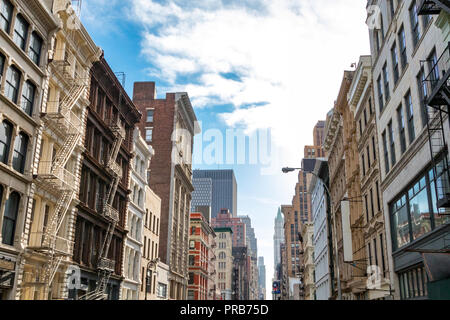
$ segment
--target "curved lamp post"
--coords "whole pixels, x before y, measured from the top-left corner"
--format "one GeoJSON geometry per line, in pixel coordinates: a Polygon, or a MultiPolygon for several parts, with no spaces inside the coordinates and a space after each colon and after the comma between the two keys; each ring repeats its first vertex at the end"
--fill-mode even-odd
{"type": "Polygon", "coordinates": [[[147,266],[146,267],[146,271],[145,296],[145,300],[147,300],[148,286],[148,279],[152,276],[151,272],[152,272],[150,269],[156,268],[157,265],[160,260],[159,257],[148,262],[147,266]]]}
{"type": "MultiPolygon", "coordinates": [[[[287,173],[292,172],[297,170],[314,175],[322,184],[324,187],[330,200],[331,207],[335,207],[332,200],[331,193],[322,178],[321,178],[315,173],[311,171],[306,170],[303,168],[295,168],[285,167],[281,169],[283,173],[287,173]]],[[[336,258],[337,283],[338,289],[338,300],[342,300],[342,295],[340,279],[339,260],[339,256],[337,244],[336,233],[336,221],[334,221],[333,226],[334,240],[335,244],[336,258]]]]}

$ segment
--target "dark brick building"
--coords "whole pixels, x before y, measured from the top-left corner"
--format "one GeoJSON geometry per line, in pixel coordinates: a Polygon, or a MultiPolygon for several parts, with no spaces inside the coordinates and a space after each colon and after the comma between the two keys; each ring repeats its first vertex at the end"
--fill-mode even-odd
{"type": "Polygon", "coordinates": [[[162,261],[170,266],[169,280],[170,286],[170,299],[185,299],[188,276],[187,266],[189,217],[191,202],[191,195],[193,191],[192,180],[192,159],[193,137],[196,132],[196,117],[187,93],[167,93],[165,99],[156,99],[156,90],[154,82],[139,82],[134,84],[133,100],[136,105],[143,115],[139,127],[147,143],[153,147],[155,154],[151,161],[149,181],[151,189],[161,198],[161,215],[159,255],[162,261]]]}
{"type": "Polygon", "coordinates": [[[133,133],[136,123],[140,121],[141,115],[128,96],[103,56],[91,69],[90,103],[88,109],[85,139],[84,143],[85,149],[81,177],[78,211],[76,225],[73,261],[78,264],[81,270],[81,278],[82,290],[71,290],[70,297],[77,298],[88,292],[93,292],[104,284],[108,299],[119,299],[123,271],[122,265],[127,207],[128,207],[129,179],[133,133]],[[96,283],[99,279],[98,274],[104,274],[103,282],[96,283]],[[108,233],[110,227],[114,227],[114,232],[108,233]],[[107,239],[110,234],[111,240],[107,239]]]}

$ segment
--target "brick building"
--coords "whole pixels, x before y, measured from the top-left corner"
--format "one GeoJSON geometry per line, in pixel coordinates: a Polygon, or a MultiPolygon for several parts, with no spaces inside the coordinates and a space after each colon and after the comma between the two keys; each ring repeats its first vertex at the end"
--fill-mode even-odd
{"type": "Polygon", "coordinates": [[[71,291],[71,298],[80,298],[81,291],[86,291],[88,296],[106,293],[109,299],[120,299],[120,288],[123,275],[123,253],[126,230],[125,229],[129,203],[128,196],[131,192],[129,188],[130,164],[132,159],[133,139],[135,124],[139,122],[141,115],[129,97],[104,58],[102,56],[100,61],[95,63],[91,70],[90,102],[86,122],[85,149],[81,177],[79,197],[78,214],[76,222],[75,241],[73,260],[81,269],[81,283],[84,290],[76,291],[71,291]]]}
{"type": "Polygon", "coordinates": [[[187,93],[167,93],[165,99],[157,99],[155,82],[136,82],[134,86],[133,101],[144,116],[141,120],[139,127],[147,143],[153,147],[155,153],[150,166],[150,187],[161,199],[161,214],[159,255],[162,262],[170,266],[169,281],[169,298],[178,300],[186,298],[188,274],[187,266],[189,217],[191,204],[191,195],[193,191],[192,178],[192,159],[193,137],[197,133],[196,118],[194,111],[187,93]]]}
{"type": "Polygon", "coordinates": [[[239,218],[233,217],[229,209],[222,209],[217,215],[216,217],[211,219],[212,223],[211,225],[215,228],[223,228],[228,227],[233,230],[233,247],[247,247],[246,224],[239,218]]]}

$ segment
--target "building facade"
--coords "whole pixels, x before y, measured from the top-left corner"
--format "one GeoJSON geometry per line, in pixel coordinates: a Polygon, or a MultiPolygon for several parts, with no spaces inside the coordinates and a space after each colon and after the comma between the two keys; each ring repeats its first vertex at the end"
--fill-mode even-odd
{"type": "Polygon", "coordinates": [[[221,228],[228,227],[233,230],[233,247],[247,247],[247,241],[246,224],[239,218],[233,217],[231,213],[228,209],[222,209],[216,217],[212,219],[212,224],[213,228],[221,228]]]}
{"type": "Polygon", "coordinates": [[[250,295],[249,290],[249,267],[248,263],[249,261],[247,251],[247,247],[237,247],[233,246],[232,251],[233,261],[232,284],[232,292],[233,296],[232,300],[249,300],[250,295]]]}
{"type": "Polygon", "coordinates": [[[380,1],[368,1],[368,6],[375,5],[380,8],[378,23],[369,30],[371,47],[377,131],[381,156],[380,166],[381,176],[380,190],[382,194],[385,217],[388,264],[392,294],[395,299],[422,299],[444,297],[450,279],[445,276],[430,281],[430,275],[426,271],[426,260],[420,255],[425,250],[435,252],[445,248],[450,228],[448,213],[448,153],[447,142],[449,138],[448,104],[442,90],[448,90],[449,24],[449,13],[436,1],[418,1],[414,0],[394,1],[378,0],[380,1]]]}
{"type": "MultiPolygon", "coordinates": [[[[141,254],[140,277],[140,287],[139,300],[163,300],[167,299],[169,286],[167,272],[168,266],[160,261],[159,252],[160,226],[161,200],[148,185],[145,188],[145,212],[143,222],[143,230],[142,234],[143,240],[143,244],[141,254]]],[[[148,150],[152,150],[150,146],[148,150]]]]}
{"type": "MultiPolygon", "coordinates": [[[[213,219],[219,213],[221,209],[228,209],[231,213],[233,217],[237,217],[237,185],[235,176],[233,170],[194,170],[193,175],[193,179],[211,179],[212,183],[211,196],[211,203],[206,205],[211,205],[211,211],[213,219]]],[[[192,203],[193,207],[200,204],[204,201],[203,193],[199,193],[199,198],[193,198],[192,203]]]]}
{"type": "Polygon", "coordinates": [[[302,284],[305,292],[304,297],[305,300],[315,300],[315,275],[314,252],[314,246],[313,242],[314,232],[314,225],[310,222],[302,224],[301,231],[302,240],[303,258],[303,265],[304,271],[303,276],[303,280],[302,284]]]}
{"type": "Polygon", "coordinates": [[[147,143],[153,147],[155,154],[150,166],[150,187],[161,199],[161,214],[159,254],[162,262],[170,266],[170,291],[169,298],[177,300],[186,299],[188,275],[188,263],[187,259],[189,247],[188,241],[189,217],[191,205],[191,195],[194,189],[192,183],[192,160],[193,138],[198,131],[195,114],[187,93],[167,93],[165,99],[157,99],[155,82],[136,82],[134,86],[134,93],[133,100],[144,116],[141,121],[139,127],[147,143]]]}
{"type": "MultiPolygon", "coordinates": [[[[148,219],[146,212],[147,171],[149,167],[151,158],[154,153],[152,149],[146,143],[141,136],[139,130],[135,129],[133,135],[133,147],[132,151],[134,155],[131,165],[130,173],[129,188],[132,192],[130,195],[130,201],[127,215],[125,247],[124,254],[124,279],[122,287],[122,300],[138,300],[141,286],[141,263],[143,254],[147,254],[147,250],[143,250],[144,243],[146,243],[146,249],[147,249],[147,237],[144,238],[144,232],[143,228],[147,227],[148,219]]],[[[150,249],[150,243],[148,243],[148,249],[150,249]]],[[[154,240],[151,243],[154,247],[154,240]]]]}
{"type": "MultiPolygon", "coordinates": [[[[30,168],[35,183],[34,194],[31,192],[27,204],[23,203],[18,207],[22,210],[26,204],[29,211],[24,224],[16,226],[15,230],[24,230],[27,237],[23,245],[24,253],[19,272],[21,276],[17,284],[16,299],[67,299],[69,295],[66,274],[73,261],[73,255],[80,186],[80,181],[87,116],[90,103],[90,70],[93,63],[99,59],[101,51],[93,42],[76,15],[69,1],[60,0],[52,2],[28,1],[29,9],[14,7],[12,12],[18,15],[14,21],[15,35],[9,33],[17,45],[29,50],[28,57],[45,68],[40,72],[35,68],[37,74],[44,72],[46,80],[41,82],[44,87],[33,89],[32,83],[38,79],[32,74],[27,76],[30,85],[23,83],[21,104],[24,109],[31,112],[35,122],[39,127],[34,133],[29,142],[25,135],[15,140],[16,150],[14,156],[23,161],[34,161],[30,168]],[[47,23],[59,26],[44,37],[42,33],[42,27],[33,23],[42,20],[37,18],[30,19],[31,12],[47,19],[47,23]],[[25,158],[26,149],[35,155],[25,158]],[[38,101],[42,101],[42,105],[39,109],[38,101]],[[34,143],[34,149],[28,149],[34,143]],[[31,109],[34,103],[36,108],[31,109]]],[[[5,79],[9,81],[7,93],[18,96],[19,88],[16,84],[22,79],[21,72],[9,71],[5,79]]],[[[17,207],[12,201],[19,199],[19,194],[10,192],[8,206],[17,207]]],[[[1,1],[2,12],[8,12],[8,1],[1,1]]],[[[29,126],[22,125],[23,130],[30,130],[29,126]]],[[[8,220],[13,221],[15,216],[10,215],[8,220]]],[[[1,45],[6,49],[10,45],[1,45]]],[[[17,63],[26,57],[22,56],[17,63]]]]}
{"type": "Polygon", "coordinates": [[[264,262],[264,257],[260,256],[262,257],[258,257],[258,283],[259,293],[258,300],[266,300],[266,268],[264,262]]]}
{"type": "Polygon", "coordinates": [[[214,228],[217,237],[216,258],[217,286],[220,292],[220,296],[222,300],[232,300],[232,286],[233,264],[232,237],[233,230],[227,226],[223,228],[214,228]]]}
{"type": "Polygon", "coordinates": [[[319,159],[314,169],[315,176],[313,176],[309,189],[311,196],[311,204],[313,231],[313,241],[314,253],[313,257],[315,280],[315,300],[327,300],[330,298],[332,289],[332,273],[333,268],[332,249],[332,243],[331,230],[329,222],[330,212],[330,199],[326,190],[328,188],[328,162],[324,159],[319,159]]]}
{"type": "Polygon", "coordinates": [[[364,209],[364,237],[368,268],[367,272],[370,278],[367,287],[367,299],[379,299],[390,295],[390,289],[389,270],[387,260],[386,236],[384,220],[384,213],[382,203],[382,197],[380,189],[380,181],[378,137],[377,133],[376,116],[374,105],[372,77],[372,65],[371,56],[361,56],[355,72],[355,76],[349,91],[348,98],[350,108],[354,113],[357,126],[357,135],[359,158],[360,163],[361,193],[364,209]]]}

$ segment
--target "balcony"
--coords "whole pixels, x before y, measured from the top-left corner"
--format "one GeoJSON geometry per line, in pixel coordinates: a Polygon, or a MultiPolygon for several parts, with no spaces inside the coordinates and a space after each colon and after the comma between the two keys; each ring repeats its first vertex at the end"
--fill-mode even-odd
{"type": "Polygon", "coordinates": [[[105,121],[107,125],[113,133],[113,134],[117,136],[117,135],[124,139],[126,137],[126,133],[125,129],[121,126],[120,125],[117,120],[111,119],[106,119],[105,121]]]}
{"type": "Polygon", "coordinates": [[[110,159],[107,163],[106,165],[107,169],[111,172],[116,176],[118,177],[122,177],[123,174],[122,167],[118,164],[112,159],[110,159]]]}
{"type": "Polygon", "coordinates": [[[52,188],[58,191],[67,190],[72,190],[76,192],[78,189],[78,182],[74,174],[70,173],[69,171],[64,168],[60,167],[54,167],[52,161],[40,161],[39,164],[37,179],[41,182],[47,184],[52,188]]]}
{"type": "Polygon", "coordinates": [[[437,107],[438,109],[443,105],[450,106],[450,85],[449,81],[450,71],[450,43],[444,51],[437,61],[425,61],[429,67],[429,72],[424,81],[424,87],[426,94],[425,100],[426,104],[432,107],[437,107]]]}
{"type": "Polygon", "coordinates": [[[101,270],[105,270],[110,272],[114,272],[115,268],[115,262],[116,261],[105,258],[100,258],[98,262],[97,268],[101,270]]]}
{"type": "Polygon", "coordinates": [[[442,11],[440,10],[444,10],[449,13],[450,13],[450,1],[448,0],[422,0],[419,5],[418,8],[418,15],[433,15],[438,14],[442,11]]]}
{"type": "Polygon", "coordinates": [[[73,252],[73,248],[74,242],[64,238],[60,236],[49,235],[44,232],[31,232],[30,237],[28,249],[39,251],[43,252],[51,250],[54,243],[54,248],[56,253],[60,255],[72,256],[73,252]]]}
{"type": "Polygon", "coordinates": [[[109,204],[105,204],[102,212],[104,217],[109,220],[111,220],[115,222],[118,222],[119,220],[119,214],[118,210],[117,210],[110,205],[109,204]]]}
{"type": "Polygon", "coordinates": [[[73,134],[82,134],[82,123],[81,119],[76,116],[73,112],[69,110],[65,110],[61,107],[62,103],[58,101],[47,101],[47,111],[44,113],[42,113],[42,116],[47,125],[52,129],[58,133],[62,135],[73,134]]]}

